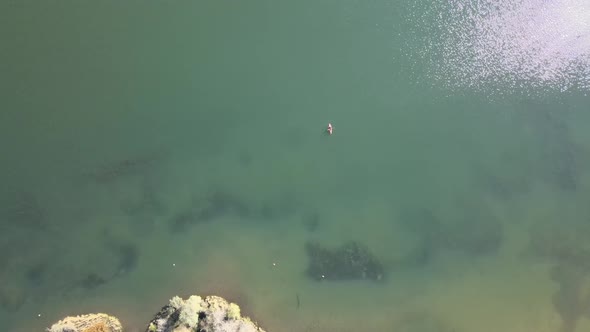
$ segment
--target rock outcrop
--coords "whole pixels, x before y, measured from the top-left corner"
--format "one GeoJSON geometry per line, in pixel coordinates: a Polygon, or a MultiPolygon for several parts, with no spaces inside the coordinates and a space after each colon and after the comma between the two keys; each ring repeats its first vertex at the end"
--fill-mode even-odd
{"type": "Polygon", "coordinates": [[[231,303],[220,297],[214,296],[209,296],[203,299],[199,296],[194,295],[185,300],[177,296],[170,300],[169,304],[163,307],[149,323],[146,332],[194,332],[198,331],[215,332],[265,332],[248,318],[241,316],[240,309],[238,305],[231,303]]]}
{"type": "MultiPolygon", "coordinates": [[[[170,300],[168,304],[163,307],[147,325],[145,332],[266,332],[247,317],[241,316],[240,307],[217,296],[209,296],[204,298],[194,295],[185,300],[177,296],[170,300]]],[[[91,314],[73,317],[67,317],[48,328],[46,332],[123,332],[122,326],[117,318],[101,313],[99,314],[91,314]]]]}
{"type": "Polygon", "coordinates": [[[54,324],[46,330],[49,332],[122,332],[123,330],[121,324],[117,318],[103,313],[99,313],[97,314],[90,314],[72,317],[67,317],[54,324]]]}

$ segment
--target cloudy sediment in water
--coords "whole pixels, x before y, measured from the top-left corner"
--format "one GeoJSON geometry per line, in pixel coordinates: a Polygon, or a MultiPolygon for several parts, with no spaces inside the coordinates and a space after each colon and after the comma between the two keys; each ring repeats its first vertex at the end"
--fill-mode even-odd
{"type": "Polygon", "coordinates": [[[590,91],[590,1],[586,0],[436,0],[432,3],[414,2],[409,18],[420,40],[418,54],[428,67],[426,76],[450,88],[465,88],[505,93],[541,91],[590,91]]]}

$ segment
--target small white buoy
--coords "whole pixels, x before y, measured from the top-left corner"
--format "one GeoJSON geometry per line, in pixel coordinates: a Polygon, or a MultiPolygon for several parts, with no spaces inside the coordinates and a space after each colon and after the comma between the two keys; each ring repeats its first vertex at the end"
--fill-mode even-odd
{"type": "Polygon", "coordinates": [[[175,267],[175,263],[172,263],[172,266],[175,267]]]}

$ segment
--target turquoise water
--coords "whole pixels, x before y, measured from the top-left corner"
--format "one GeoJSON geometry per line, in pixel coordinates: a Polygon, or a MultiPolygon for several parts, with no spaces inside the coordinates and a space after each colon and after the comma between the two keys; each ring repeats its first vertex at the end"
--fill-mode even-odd
{"type": "Polygon", "coordinates": [[[537,332],[581,332],[590,329],[590,272],[585,263],[590,254],[587,201],[590,193],[587,97],[580,91],[503,95],[484,90],[452,89],[430,80],[429,67],[412,53],[424,39],[416,37],[415,8],[382,1],[325,1],[276,1],[124,2],[5,2],[0,5],[2,111],[0,117],[3,185],[0,191],[0,319],[9,331],[40,331],[66,315],[103,311],[121,318],[129,331],[143,331],[150,318],[174,295],[217,294],[236,302],[268,331],[537,332]],[[353,240],[366,247],[384,268],[381,280],[315,281],[306,274],[309,261],[305,248],[309,240],[331,249],[353,240]],[[330,121],[334,126],[333,136],[323,132],[330,121]]]}

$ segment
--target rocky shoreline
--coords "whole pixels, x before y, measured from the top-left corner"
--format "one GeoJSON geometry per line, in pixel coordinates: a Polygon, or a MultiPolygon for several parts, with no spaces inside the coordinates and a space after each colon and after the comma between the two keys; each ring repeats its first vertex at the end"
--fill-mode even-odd
{"type": "MultiPolygon", "coordinates": [[[[241,315],[240,308],[237,304],[229,302],[219,296],[208,296],[203,298],[195,294],[185,300],[177,296],[170,299],[169,303],[162,307],[150,322],[146,324],[145,332],[262,332],[266,332],[249,318],[241,315]]],[[[124,332],[123,328],[118,318],[102,313],[63,318],[47,329],[47,332],[124,332]]]]}

